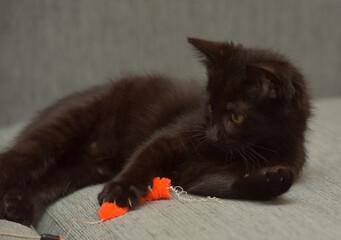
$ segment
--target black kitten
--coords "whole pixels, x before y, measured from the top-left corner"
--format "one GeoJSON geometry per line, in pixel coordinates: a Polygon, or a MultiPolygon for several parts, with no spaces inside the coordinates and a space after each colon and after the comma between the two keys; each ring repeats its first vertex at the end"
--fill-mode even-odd
{"type": "Polygon", "coordinates": [[[155,176],[171,177],[173,185],[181,185],[190,193],[228,198],[267,200],[286,192],[300,172],[305,160],[304,135],[310,111],[309,97],[304,78],[295,67],[282,56],[268,51],[247,48],[231,43],[219,43],[190,38],[189,42],[201,53],[208,72],[208,83],[206,88],[198,83],[179,82],[158,76],[133,77],[93,88],[64,98],[45,110],[19,135],[14,146],[0,156],[0,217],[29,225],[33,219],[33,204],[50,202],[84,186],[107,181],[98,198],[100,205],[105,201],[115,202],[120,206],[134,206],[145,195],[155,176]]]}

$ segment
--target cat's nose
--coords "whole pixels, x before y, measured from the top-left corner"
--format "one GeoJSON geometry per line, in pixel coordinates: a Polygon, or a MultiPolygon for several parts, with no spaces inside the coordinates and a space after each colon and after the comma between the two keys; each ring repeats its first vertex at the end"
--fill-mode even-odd
{"type": "Polygon", "coordinates": [[[222,135],[223,137],[222,131],[216,126],[212,126],[207,132],[207,139],[213,142],[218,142],[222,140],[222,135]]]}

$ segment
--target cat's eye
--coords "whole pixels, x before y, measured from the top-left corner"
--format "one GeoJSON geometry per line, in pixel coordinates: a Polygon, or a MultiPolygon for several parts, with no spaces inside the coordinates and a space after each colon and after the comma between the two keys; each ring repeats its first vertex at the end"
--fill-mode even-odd
{"type": "Polygon", "coordinates": [[[231,116],[231,118],[234,123],[241,124],[244,120],[244,116],[238,114],[232,113],[231,116]]]}
{"type": "Polygon", "coordinates": [[[207,108],[208,112],[212,113],[213,111],[211,104],[207,104],[207,108]]]}

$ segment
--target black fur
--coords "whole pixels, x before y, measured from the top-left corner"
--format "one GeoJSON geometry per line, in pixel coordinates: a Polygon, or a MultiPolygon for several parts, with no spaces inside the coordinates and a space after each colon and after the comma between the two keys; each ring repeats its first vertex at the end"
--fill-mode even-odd
{"type": "Polygon", "coordinates": [[[87,185],[106,182],[103,190],[98,197],[99,203],[106,201],[115,202],[120,206],[136,205],[152,183],[153,177],[162,176],[171,178],[174,185],[182,185],[189,193],[229,198],[267,200],[286,192],[300,172],[305,160],[304,137],[310,112],[309,97],[304,78],[294,66],[282,56],[269,51],[248,48],[230,43],[220,43],[189,38],[189,42],[199,51],[207,68],[208,82],[206,87],[194,82],[180,82],[160,76],[130,77],[66,97],[40,113],[19,135],[13,147],[0,155],[0,217],[28,225],[33,221],[34,203],[47,203],[87,185]]]}

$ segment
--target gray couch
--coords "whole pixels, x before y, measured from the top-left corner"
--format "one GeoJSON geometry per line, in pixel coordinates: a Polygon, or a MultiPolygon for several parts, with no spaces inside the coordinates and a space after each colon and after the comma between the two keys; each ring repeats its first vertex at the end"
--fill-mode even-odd
{"type": "MultiPolygon", "coordinates": [[[[341,2],[337,0],[267,1],[162,1],[147,0],[141,1],[61,1],[41,0],[27,1],[9,0],[0,2],[0,146],[5,149],[36,111],[67,94],[127,73],[157,72],[185,79],[193,78],[201,81],[205,79],[204,72],[186,42],[186,35],[218,40],[231,40],[249,45],[275,48],[289,55],[303,70],[310,82],[313,95],[314,115],[310,122],[310,130],[307,135],[308,160],[300,180],[286,194],[271,202],[256,202],[231,200],[198,202],[190,202],[178,199],[172,192],[172,200],[155,201],[141,206],[123,216],[100,224],[88,225],[75,223],[69,239],[268,239],[341,239],[341,161],[341,83],[339,75],[341,45],[340,16],[341,2]]],[[[47,233],[64,236],[73,217],[85,221],[97,221],[97,195],[101,190],[101,184],[82,189],[40,210],[38,219],[30,228],[0,219],[0,231],[28,235],[47,233]]],[[[1,236],[0,239],[16,239],[1,236]]]]}

